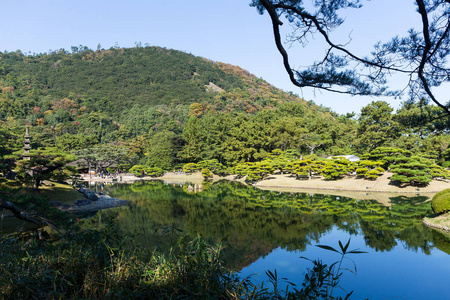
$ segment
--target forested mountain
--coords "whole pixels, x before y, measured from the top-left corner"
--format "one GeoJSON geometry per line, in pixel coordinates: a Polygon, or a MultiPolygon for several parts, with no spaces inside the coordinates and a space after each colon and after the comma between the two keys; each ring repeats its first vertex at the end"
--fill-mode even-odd
{"type": "Polygon", "coordinates": [[[183,52],[155,47],[136,47],[125,49],[94,50],[86,49],[81,50],[75,49],[71,53],[61,50],[49,54],[25,55],[20,52],[0,53],[0,68],[2,95],[1,117],[14,116],[28,116],[35,105],[44,111],[50,110],[55,103],[64,98],[72,100],[80,107],[84,106],[90,111],[99,111],[122,118],[125,110],[139,110],[143,112],[154,106],[174,108],[195,103],[204,103],[210,110],[221,111],[241,111],[254,112],[266,107],[273,107],[284,102],[300,100],[279,90],[238,67],[212,61],[183,52]]]}
{"type": "Polygon", "coordinates": [[[406,104],[395,113],[386,102],[376,101],[364,108],[357,120],[354,115],[341,116],[276,88],[239,67],[212,61],[179,51],[156,47],[113,48],[92,50],[82,46],[72,48],[70,52],[63,49],[49,53],[28,55],[21,52],[0,52],[0,128],[5,136],[23,136],[25,125],[30,127],[33,148],[55,146],[68,152],[100,144],[119,145],[127,150],[127,159],[121,160],[126,168],[138,163],[167,169],[178,167],[187,162],[196,162],[207,159],[216,159],[226,165],[262,160],[275,149],[293,150],[302,155],[314,154],[319,155],[360,154],[380,146],[394,146],[417,152],[425,152],[443,162],[448,156],[448,136],[442,135],[448,132],[448,117],[442,118],[437,108],[424,104],[406,104]]]}

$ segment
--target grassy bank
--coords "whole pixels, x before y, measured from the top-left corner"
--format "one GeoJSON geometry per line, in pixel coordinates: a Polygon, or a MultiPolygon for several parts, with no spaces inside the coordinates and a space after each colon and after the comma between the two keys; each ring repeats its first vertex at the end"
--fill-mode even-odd
{"type": "Polygon", "coordinates": [[[445,213],[447,214],[441,214],[443,215],[425,217],[423,220],[423,223],[428,226],[434,228],[447,231],[450,232],[450,213],[445,213]]]}

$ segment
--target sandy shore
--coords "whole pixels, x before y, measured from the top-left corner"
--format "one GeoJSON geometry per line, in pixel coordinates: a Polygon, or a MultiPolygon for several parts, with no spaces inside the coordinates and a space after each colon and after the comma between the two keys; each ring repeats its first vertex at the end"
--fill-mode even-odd
{"type": "Polygon", "coordinates": [[[294,177],[289,175],[273,175],[253,185],[260,188],[285,188],[308,189],[324,190],[343,191],[366,192],[399,193],[436,193],[446,188],[450,188],[450,182],[434,180],[428,185],[425,187],[416,187],[410,186],[400,187],[392,184],[389,178],[393,175],[387,171],[384,175],[373,181],[354,177],[348,177],[337,180],[326,180],[321,177],[319,177],[307,180],[298,180],[294,177]]]}
{"type": "Polygon", "coordinates": [[[136,181],[144,179],[142,178],[136,177],[135,175],[131,174],[123,174],[119,177],[121,178],[115,177],[116,178],[106,176],[102,178],[102,177],[99,176],[82,174],[83,175],[80,175],[83,181],[90,182],[131,182],[136,181]]]}
{"type": "Polygon", "coordinates": [[[427,197],[429,201],[437,192],[450,187],[450,182],[434,180],[426,187],[413,187],[411,186],[401,187],[391,184],[389,179],[392,174],[387,172],[374,181],[362,179],[354,177],[348,177],[337,180],[326,180],[321,177],[314,178],[307,180],[298,180],[289,175],[273,175],[253,185],[261,189],[288,192],[298,192],[326,194],[353,198],[363,200],[374,200],[386,206],[391,206],[392,198],[399,197],[409,197],[420,196],[427,197]]]}
{"type": "Polygon", "coordinates": [[[450,213],[445,213],[447,214],[438,215],[434,215],[425,217],[422,221],[424,225],[440,230],[447,232],[450,232],[450,213]]]}

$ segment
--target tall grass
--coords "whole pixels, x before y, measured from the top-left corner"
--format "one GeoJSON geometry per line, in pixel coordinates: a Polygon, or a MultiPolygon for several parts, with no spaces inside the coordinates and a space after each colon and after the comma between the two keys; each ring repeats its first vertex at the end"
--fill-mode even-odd
{"type": "MultiPolygon", "coordinates": [[[[340,299],[340,297],[333,298],[332,293],[319,293],[311,292],[311,288],[327,289],[335,287],[340,275],[340,265],[333,275],[331,271],[333,267],[324,267],[323,274],[319,274],[317,261],[313,272],[309,272],[305,278],[305,283],[300,291],[278,291],[277,286],[278,280],[276,272],[266,272],[274,289],[253,285],[248,278],[242,280],[234,273],[223,266],[220,258],[223,242],[212,244],[199,237],[192,240],[181,237],[168,249],[158,249],[151,252],[132,246],[125,241],[113,224],[109,223],[103,230],[81,230],[76,225],[64,233],[51,235],[45,240],[42,234],[37,232],[26,235],[10,235],[0,237],[0,299],[160,299],[315,299],[311,295],[325,296],[319,299],[340,299]],[[317,280],[311,280],[312,273],[314,278],[326,278],[317,285],[317,280]]],[[[343,257],[347,250],[348,244],[344,247],[340,244],[343,257]]]]}
{"type": "Polygon", "coordinates": [[[220,258],[221,244],[212,245],[200,238],[189,241],[181,239],[171,248],[164,250],[156,250],[149,254],[142,250],[124,245],[123,240],[112,226],[108,226],[103,231],[72,230],[52,240],[43,241],[38,233],[27,236],[4,236],[0,242],[0,298],[33,299],[65,299],[82,298],[86,299],[111,298],[148,298],[171,299],[181,298],[234,299],[243,294],[244,288],[236,275],[223,267],[220,258]]]}

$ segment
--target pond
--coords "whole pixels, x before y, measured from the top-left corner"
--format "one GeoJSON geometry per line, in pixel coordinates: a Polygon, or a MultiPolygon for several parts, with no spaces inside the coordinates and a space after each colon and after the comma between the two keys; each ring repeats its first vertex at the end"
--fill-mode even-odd
{"type": "Polygon", "coordinates": [[[351,299],[447,299],[450,292],[448,277],[450,273],[450,239],[444,233],[422,226],[421,219],[431,211],[428,197],[415,195],[411,197],[399,196],[390,198],[388,207],[374,200],[360,200],[341,196],[265,191],[233,182],[221,182],[204,185],[202,191],[194,191],[183,184],[166,184],[162,182],[153,181],[122,185],[107,185],[96,188],[114,197],[131,201],[131,205],[98,212],[95,217],[85,220],[88,226],[103,226],[107,219],[115,219],[121,231],[141,247],[153,248],[157,245],[170,245],[180,234],[198,235],[216,241],[226,238],[229,245],[224,251],[224,261],[231,268],[239,272],[244,277],[251,275],[254,282],[269,285],[265,270],[277,271],[279,277],[286,277],[295,284],[301,285],[306,269],[312,267],[312,262],[301,258],[320,259],[329,264],[341,259],[337,253],[319,248],[317,244],[328,245],[338,249],[338,241],[345,243],[351,238],[349,249],[358,249],[367,253],[350,255],[344,262],[344,268],[357,268],[356,275],[345,271],[340,283],[343,288],[355,291],[351,299]]]}

